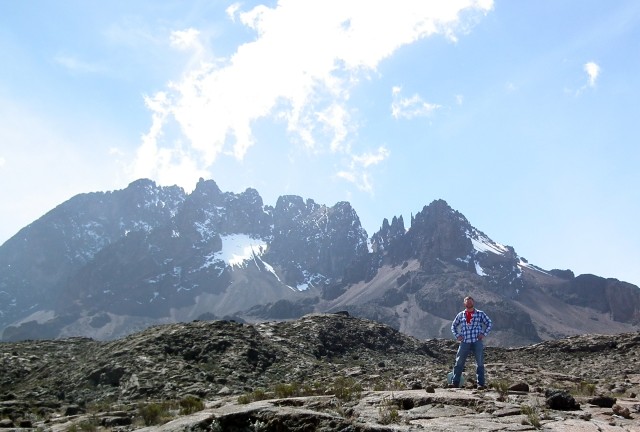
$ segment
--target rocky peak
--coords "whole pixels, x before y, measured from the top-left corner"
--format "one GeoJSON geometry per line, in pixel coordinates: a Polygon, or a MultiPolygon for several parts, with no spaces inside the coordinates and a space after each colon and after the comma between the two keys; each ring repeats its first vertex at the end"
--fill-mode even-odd
{"type": "Polygon", "coordinates": [[[273,216],[263,204],[263,200],[255,189],[249,188],[237,195],[229,193],[225,194],[224,206],[227,210],[227,215],[221,227],[221,232],[228,233],[243,233],[264,238],[271,236],[271,229],[273,222],[273,216]]]}
{"type": "Polygon", "coordinates": [[[270,235],[270,229],[272,221],[271,215],[265,211],[262,199],[256,190],[251,188],[239,194],[229,192],[223,193],[214,181],[201,179],[192,193],[188,196],[175,219],[175,223],[181,234],[191,239],[196,246],[208,247],[209,241],[220,235],[240,233],[258,237],[266,237],[270,235]]]}
{"type": "Polygon", "coordinates": [[[367,236],[356,213],[348,202],[340,202],[331,207],[320,205],[309,199],[305,203],[300,196],[280,196],[273,211],[273,239],[266,259],[278,263],[285,277],[286,282],[294,286],[316,273],[322,278],[335,278],[341,276],[346,266],[359,254],[367,254],[366,244],[367,236]]]}
{"type": "MultiPolygon", "coordinates": [[[[186,196],[184,190],[177,186],[157,186],[155,182],[147,179],[140,179],[129,184],[127,188],[117,191],[101,193],[100,192],[77,196],[87,198],[87,204],[96,205],[95,203],[103,204],[105,208],[97,209],[108,212],[102,215],[103,220],[110,216],[122,215],[123,229],[131,231],[141,229],[148,231],[172,217],[183,202],[186,196]],[[161,215],[161,220],[154,224],[148,224],[146,220],[153,219],[157,215],[161,215]],[[95,200],[95,194],[104,194],[105,200],[95,200]],[[127,227],[127,222],[133,224],[127,227]]],[[[73,197],[68,203],[73,201],[73,197]]]]}
{"type": "Polygon", "coordinates": [[[148,232],[169,222],[185,198],[184,191],[177,186],[159,187],[151,180],[137,180],[122,190],[111,192],[96,192],[77,195],[53,209],[20,231],[0,248],[0,263],[5,266],[0,274],[0,290],[5,298],[0,304],[0,328],[4,326],[29,310],[34,309],[34,305],[51,304],[58,296],[54,287],[92,260],[101,250],[117,242],[129,233],[139,231],[148,232]]]}
{"type": "Polygon", "coordinates": [[[387,249],[389,245],[397,239],[402,237],[406,232],[402,215],[398,217],[394,216],[390,225],[387,218],[383,219],[382,226],[378,232],[372,235],[371,240],[372,250],[375,252],[381,252],[387,249]]]}
{"type": "Polygon", "coordinates": [[[472,248],[471,242],[465,234],[470,227],[469,223],[463,215],[453,209],[443,200],[435,200],[414,216],[411,226],[407,233],[407,244],[408,250],[413,251],[424,267],[433,267],[434,261],[441,260],[452,262],[459,258],[467,255],[472,248]]]}
{"type": "Polygon", "coordinates": [[[222,192],[215,181],[211,179],[207,180],[200,178],[197,183],[195,188],[191,195],[198,196],[209,196],[208,200],[215,202],[217,197],[222,196],[222,192]]]}
{"type": "Polygon", "coordinates": [[[515,345],[578,332],[620,332],[637,327],[640,304],[637,287],[612,280],[573,276],[571,272],[546,272],[527,263],[512,248],[493,241],[442,200],[435,200],[412,218],[408,231],[401,216],[383,220],[381,229],[371,237],[372,253],[367,249],[367,235],[354,208],[346,201],[329,206],[293,195],[281,196],[274,207],[264,205],[258,191],[250,188],[241,193],[222,192],[214,181],[200,179],[193,192],[188,195],[179,187],[159,187],[151,180],[139,180],[120,191],[79,195],[55,208],[0,247],[0,322],[3,340],[84,335],[103,340],[115,338],[156,323],[231,316],[248,321],[295,318],[305,313],[342,310],[392,325],[415,337],[444,336],[463,295],[472,292],[496,319],[494,339],[500,345],[515,345]]]}

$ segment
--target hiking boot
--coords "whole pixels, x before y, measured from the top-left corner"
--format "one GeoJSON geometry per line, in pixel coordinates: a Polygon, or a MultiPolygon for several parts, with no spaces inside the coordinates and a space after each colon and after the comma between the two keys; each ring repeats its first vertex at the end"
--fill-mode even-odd
{"type": "Polygon", "coordinates": [[[477,390],[485,390],[488,388],[484,385],[479,385],[475,388],[477,388],[477,390]]]}
{"type": "Polygon", "coordinates": [[[447,388],[459,388],[459,385],[454,383],[451,383],[447,385],[447,388]]]}

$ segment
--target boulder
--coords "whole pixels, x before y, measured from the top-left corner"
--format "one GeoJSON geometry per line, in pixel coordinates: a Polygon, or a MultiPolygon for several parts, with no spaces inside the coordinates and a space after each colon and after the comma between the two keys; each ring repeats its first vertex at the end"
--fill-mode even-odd
{"type": "Polygon", "coordinates": [[[562,410],[576,410],[580,409],[580,404],[577,403],[572,395],[566,391],[562,390],[554,390],[552,389],[545,392],[546,401],[546,405],[551,409],[562,410]]]}

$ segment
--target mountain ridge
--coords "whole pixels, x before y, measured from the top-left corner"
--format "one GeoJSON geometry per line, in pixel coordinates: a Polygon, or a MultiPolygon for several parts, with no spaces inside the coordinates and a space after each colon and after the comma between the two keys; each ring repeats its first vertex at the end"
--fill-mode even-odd
{"type": "Polygon", "coordinates": [[[413,216],[407,229],[401,216],[383,220],[379,231],[369,237],[349,202],[339,202],[331,207],[292,195],[279,196],[275,206],[265,205],[256,189],[249,188],[241,193],[222,192],[214,181],[201,179],[189,195],[176,186],[163,187],[143,178],[119,191],[84,194],[71,198],[23,229],[0,247],[0,327],[3,340],[79,336],[113,339],[155,324],[226,317],[248,322],[296,318],[307,313],[348,310],[351,314],[379,321],[417,337],[449,337],[448,323],[460,308],[462,296],[472,294],[480,307],[495,318],[493,343],[505,346],[526,344],[588,331],[607,333],[634,331],[640,324],[640,290],[635,285],[591,275],[575,275],[569,270],[542,270],[519,256],[513,247],[496,243],[443,200],[434,200],[413,216]]]}

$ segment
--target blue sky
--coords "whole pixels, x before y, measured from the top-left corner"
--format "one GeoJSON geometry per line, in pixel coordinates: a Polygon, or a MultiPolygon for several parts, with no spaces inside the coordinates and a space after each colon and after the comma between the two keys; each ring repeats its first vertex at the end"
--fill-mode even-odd
{"type": "Polygon", "coordinates": [[[82,0],[34,1],[0,3],[0,202],[0,243],[50,209],[79,193],[121,189],[137,178],[148,177],[163,185],[177,184],[191,192],[199,177],[214,179],[223,190],[237,192],[253,186],[271,206],[279,195],[294,194],[328,205],[350,200],[370,236],[380,227],[383,219],[403,214],[405,221],[435,199],[443,199],[494,240],[514,247],[521,256],[546,269],[559,268],[640,283],[640,229],[640,184],[638,138],[640,130],[640,3],[634,0],[410,1],[287,0],[260,2],[153,0],[90,2],[82,0]]]}

